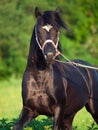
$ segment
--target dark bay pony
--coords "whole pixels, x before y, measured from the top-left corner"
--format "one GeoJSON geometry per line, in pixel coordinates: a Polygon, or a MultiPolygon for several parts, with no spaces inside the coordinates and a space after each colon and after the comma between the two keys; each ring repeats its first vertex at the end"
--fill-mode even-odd
{"type": "MultiPolygon", "coordinates": [[[[53,130],[72,130],[72,125],[73,119],[75,115],[79,110],[85,106],[86,106],[87,111],[89,111],[96,122],[97,124],[98,122],[98,72],[95,70],[79,67],[69,63],[70,62],[62,63],[61,63],[57,61],[60,50],[59,36],[59,32],[60,28],[68,29],[67,25],[63,22],[59,15],[59,8],[54,11],[46,11],[43,13],[40,12],[38,8],[35,8],[35,15],[37,19],[37,22],[34,28],[33,33],[31,39],[29,54],[26,68],[24,73],[22,85],[22,89],[23,107],[18,121],[15,125],[13,129],[16,130],[22,130],[24,126],[25,126],[33,119],[39,115],[43,115],[52,116],[54,120],[53,126],[53,130]]],[[[89,65],[89,64],[83,61],[78,60],[74,60],[74,62],[79,63],[81,63],[85,65],[89,65]]]]}

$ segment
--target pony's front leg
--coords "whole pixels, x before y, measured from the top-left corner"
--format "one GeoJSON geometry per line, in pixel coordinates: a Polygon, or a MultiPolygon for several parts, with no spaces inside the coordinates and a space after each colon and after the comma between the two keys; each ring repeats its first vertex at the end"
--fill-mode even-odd
{"type": "Polygon", "coordinates": [[[64,113],[63,108],[62,110],[60,106],[57,106],[55,110],[54,119],[53,130],[60,130],[62,122],[64,115],[64,113]]]}
{"type": "Polygon", "coordinates": [[[30,108],[26,107],[23,107],[22,111],[19,118],[18,122],[14,125],[13,130],[22,130],[24,126],[25,126],[34,118],[39,114],[35,112],[33,112],[30,108]]]}
{"type": "Polygon", "coordinates": [[[75,115],[75,113],[70,115],[65,115],[65,116],[62,123],[61,128],[63,130],[72,130],[72,122],[75,115]]]}

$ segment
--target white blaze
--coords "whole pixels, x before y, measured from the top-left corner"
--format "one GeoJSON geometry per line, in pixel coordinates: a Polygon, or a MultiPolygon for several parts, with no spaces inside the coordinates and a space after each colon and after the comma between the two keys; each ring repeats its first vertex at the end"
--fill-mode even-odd
{"type": "Polygon", "coordinates": [[[49,32],[50,30],[53,26],[52,26],[48,24],[42,27],[42,28],[49,32]]]}

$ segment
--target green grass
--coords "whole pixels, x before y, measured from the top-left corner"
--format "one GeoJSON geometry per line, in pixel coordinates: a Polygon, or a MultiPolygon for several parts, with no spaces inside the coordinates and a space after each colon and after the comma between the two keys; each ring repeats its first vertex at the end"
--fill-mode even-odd
{"type": "MultiPolygon", "coordinates": [[[[22,107],[21,92],[21,80],[16,78],[17,79],[13,78],[10,78],[10,80],[4,81],[0,81],[0,123],[1,127],[2,125],[6,127],[6,129],[2,129],[0,126],[0,130],[11,130],[8,128],[12,126],[14,121],[13,120],[13,119],[17,119],[20,113],[22,107]]],[[[96,125],[93,126],[93,123],[94,121],[90,114],[85,110],[85,108],[82,109],[82,110],[77,113],[74,119],[73,125],[75,129],[75,126],[78,128],[74,130],[94,130],[94,128],[92,128],[96,125]]],[[[33,130],[50,130],[49,127],[51,127],[51,123],[52,121],[48,118],[45,116],[39,116],[36,120],[30,123],[25,129],[26,130],[32,130],[31,126],[33,125],[33,130]]],[[[98,127],[97,128],[98,130],[98,127]]]]}
{"type": "Polygon", "coordinates": [[[11,119],[15,117],[15,118],[18,117],[19,114],[21,110],[22,105],[21,94],[21,81],[22,80],[18,79],[11,78],[11,79],[6,81],[2,81],[2,83],[0,80],[0,119],[4,118],[11,119]]]}

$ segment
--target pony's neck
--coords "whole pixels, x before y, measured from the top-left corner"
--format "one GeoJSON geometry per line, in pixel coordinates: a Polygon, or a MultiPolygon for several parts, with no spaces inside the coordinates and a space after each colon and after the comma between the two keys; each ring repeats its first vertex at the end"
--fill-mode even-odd
{"type": "Polygon", "coordinates": [[[44,70],[46,68],[46,64],[45,59],[42,53],[42,52],[39,47],[36,40],[35,32],[34,30],[31,38],[29,53],[28,60],[28,65],[37,67],[39,70],[44,70]]]}

